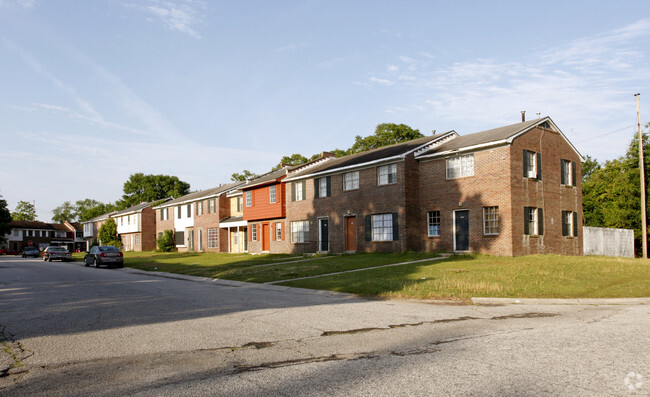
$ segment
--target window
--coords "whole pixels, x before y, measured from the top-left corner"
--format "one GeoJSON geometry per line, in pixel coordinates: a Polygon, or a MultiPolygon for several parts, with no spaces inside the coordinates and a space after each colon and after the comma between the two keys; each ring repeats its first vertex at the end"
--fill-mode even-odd
{"type": "Polygon", "coordinates": [[[576,163],[569,160],[561,159],[561,184],[568,186],[576,186],[576,163]]]}
{"type": "Polygon", "coordinates": [[[186,208],[187,214],[187,216],[188,218],[192,217],[192,213],[191,208],[192,208],[191,204],[187,204],[186,208]]]}
{"type": "Polygon", "coordinates": [[[251,207],[252,205],[252,191],[248,191],[244,194],[246,194],[246,207],[251,207]]]}
{"type": "Polygon", "coordinates": [[[140,245],[140,236],[141,235],[137,234],[135,236],[135,243],[136,245],[140,245]]]}
{"type": "Polygon", "coordinates": [[[298,201],[305,200],[305,188],[306,184],[305,181],[301,181],[303,182],[293,182],[291,186],[292,186],[292,201],[298,201]]]}
{"type": "Polygon", "coordinates": [[[13,232],[16,237],[20,235],[20,231],[18,230],[14,230],[13,232]]]}
{"type": "Polygon", "coordinates": [[[309,242],[309,221],[297,221],[295,222],[291,222],[291,243],[305,243],[309,242]]]}
{"type": "Polygon", "coordinates": [[[182,211],[181,206],[178,206],[177,209],[177,218],[180,219],[181,219],[182,215],[182,211]]]}
{"type": "Polygon", "coordinates": [[[484,235],[499,235],[499,220],[498,209],[497,205],[492,207],[483,207],[483,215],[484,235]]]}
{"type": "Polygon", "coordinates": [[[218,229],[216,228],[208,228],[207,230],[208,248],[218,248],[218,229]]]}
{"type": "Polygon", "coordinates": [[[168,220],[168,208],[164,208],[160,210],[160,219],[163,220],[168,220]]]}
{"type": "Polygon", "coordinates": [[[354,172],[349,172],[344,174],[343,177],[344,183],[343,190],[347,191],[350,190],[354,190],[359,189],[359,172],[357,171],[352,171],[354,172]]]}
{"type": "Polygon", "coordinates": [[[210,199],[208,202],[208,210],[210,214],[215,213],[216,211],[216,200],[214,199],[210,199]]]}
{"type": "Polygon", "coordinates": [[[382,214],[372,215],[372,241],[392,241],[394,236],[393,235],[393,217],[394,219],[392,212],[387,214],[382,214]]]}
{"type": "Polygon", "coordinates": [[[276,239],[277,241],[281,241],[282,239],[282,223],[277,223],[275,224],[276,234],[276,239]]]}
{"type": "Polygon", "coordinates": [[[242,212],[243,210],[243,202],[242,197],[237,197],[236,200],[237,212],[242,212]]]}
{"type": "Polygon", "coordinates": [[[567,211],[562,211],[562,236],[577,237],[578,232],[577,227],[577,212],[567,211]]]}
{"type": "Polygon", "coordinates": [[[474,157],[473,153],[468,155],[465,155],[453,157],[446,160],[446,179],[454,179],[464,177],[474,176],[474,157]]]}
{"type": "Polygon", "coordinates": [[[203,213],[203,201],[200,201],[196,202],[196,207],[195,211],[197,216],[201,216],[203,213]]]}
{"type": "Polygon", "coordinates": [[[257,241],[257,225],[255,224],[253,224],[251,228],[251,240],[253,241],[257,241]]]}
{"type": "Polygon", "coordinates": [[[533,152],[527,150],[523,150],[523,176],[527,178],[541,180],[542,178],[541,155],[542,154],[533,152]]]}
{"type": "Polygon", "coordinates": [[[126,217],[127,219],[127,225],[130,225],[131,221],[131,217],[130,215],[126,217]]]}
{"type": "Polygon", "coordinates": [[[46,231],[41,231],[40,234],[41,237],[46,237],[46,231]]]}
{"type": "Polygon", "coordinates": [[[323,197],[327,197],[331,196],[331,176],[319,178],[314,179],[314,184],[315,198],[323,197]]]}
{"type": "Polygon", "coordinates": [[[184,232],[182,231],[179,231],[175,232],[175,238],[176,246],[183,246],[185,245],[184,232]]]}
{"type": "Polygon", "coordinates": [[[528,207],[524,207],[524,235],[543,235],[543,228],[544,224],[543,217],[543,208],[528,207]]]}
{"type": "Polygon", "coordinates": [[[123,226],[124,222],[123,223],[124,217],[120,217],[120,226],[123,226]]]}
{"type": "Polygon", "coordinates": [[[277,202],[276,199],[276,185],[274,185],[269,187],[269,190],[270,204],[274,204],[277,202]]]}
{"type": "Polygon", "coordinates": [[[433,237],[440,236],[440,211],[430,211],[427,213],[428,231],[428,236],[433,237]]]}
{"type": "Polygon", "coordinates": [[[378,185],[392,184],[397,182],[397,177],[396,164],[388,164],[390,165],[378,166],[378,185]]]}

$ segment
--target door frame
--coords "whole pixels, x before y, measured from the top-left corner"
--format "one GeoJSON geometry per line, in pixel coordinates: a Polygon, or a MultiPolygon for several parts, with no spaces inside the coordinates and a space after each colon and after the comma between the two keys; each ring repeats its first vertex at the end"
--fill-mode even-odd
{"type": "Polygon", "coordinates": [[[344,244],[346,252],[356,252],[358,249],[358,235],[357,230],[358,232],[357,218],[359,218],[355,215],[347,215],[343,217],[345,218],[344,227],[344,244]],[[352,247],[348,247],[348,230],[349,232],[348,223],[348,219],[354,218],[354,237],[355,245],[354,249],[349,249],[352,247]]]}
{"type": "Polygon", "coordinates": [[[270,235],[270,231],[271,227],[269,222],[263,222],[261,228],[261,232],[262,252],[270,252],[271,240],[270,235]],[[265,244],[266,246],[267,249],[265,249],[265,244]]]}
{"type": "Polygon", "coordinates": [[[470,241],[469,222],[469,210],[467,209],[459,209],[457,210],[453,210],[453,251],[456,252],[469,252],[470,241]],[[456,233],[456,213],[458,212],[467,212],[467,233],[468,249],[466,250],[457,250],[456,233]]]}
{"type": "Polygon", "coordinates": [[[329,217],[319,217],[318,220],[318,252],[329,252],[330,250],[330,242],[329,221],[329,217]],[[327,221],[327,250],[322,250],[323,237],[322,234],[322,221],[327,221]]]}

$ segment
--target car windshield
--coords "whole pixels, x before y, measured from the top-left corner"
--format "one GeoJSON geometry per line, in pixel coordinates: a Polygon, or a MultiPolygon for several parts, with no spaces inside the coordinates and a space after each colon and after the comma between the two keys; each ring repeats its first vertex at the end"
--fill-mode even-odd
{"type": "Polygon", "coordinates": [[[29,247],[25,248],[25,251],[34,251],[38,250],[34,247],[29,247]]]}
{"type": "Polygon", "coordinates": [[[51,247],[47,250],[49,251],[64,252],[68,251],[67,250],[67,249],[63,247],[51,247]]]}
{"type": "Polygon", "coordinates": [[[102,252],[119,252],[119,251],[116,247],[112,246],[100,246],[99,249],[102,252]]]}

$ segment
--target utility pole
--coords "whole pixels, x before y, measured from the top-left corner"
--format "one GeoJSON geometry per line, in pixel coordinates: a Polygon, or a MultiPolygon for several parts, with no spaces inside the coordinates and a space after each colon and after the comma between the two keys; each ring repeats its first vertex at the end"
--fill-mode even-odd
{"type": "Polygon", "coordinates": [[[640,93],[635,94],[637,110],[638,128],[639,150],[640,177],[641,195],[642,230],[642,240],[643,258],[648,259],[647,244],[647,229],[646,206],[645,178],[643,146],[643,139],[641,126],[640,109],[640,93]]]}

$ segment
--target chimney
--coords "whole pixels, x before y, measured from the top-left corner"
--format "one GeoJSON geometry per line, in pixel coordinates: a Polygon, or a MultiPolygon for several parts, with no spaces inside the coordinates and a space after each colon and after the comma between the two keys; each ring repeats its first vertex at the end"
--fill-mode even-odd
{"type": "Polygon", "coordinates": [[[526,120],[525,115],[526,111],[524,110],[522,110],[521,113],[522,122],[525,122],[526,120]]]}

